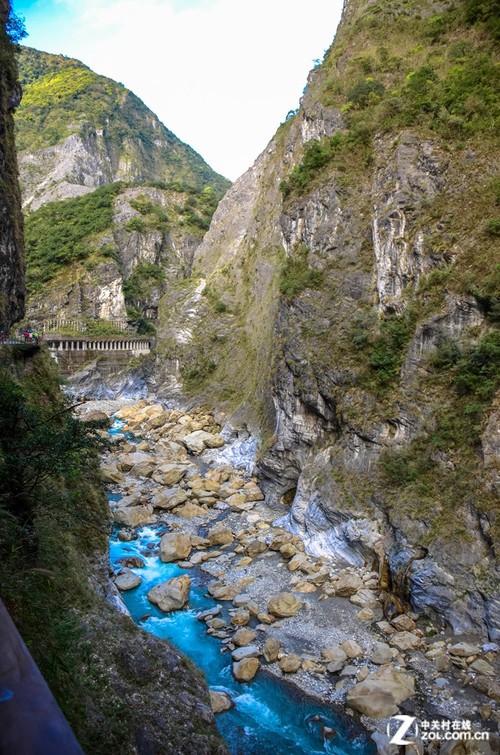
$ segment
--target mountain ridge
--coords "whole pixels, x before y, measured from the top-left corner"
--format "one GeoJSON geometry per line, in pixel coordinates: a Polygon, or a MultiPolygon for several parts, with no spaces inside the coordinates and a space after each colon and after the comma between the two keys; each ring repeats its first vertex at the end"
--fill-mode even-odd
{"type": "Polygon", "coordinates": [[[128,182],[142,183],[178,181],[198,189],[210,185],[221,195],[231,183],[212,170],[196,152],[172,133],[136,95],[119,83],[93,72],[88,66],[74,59],[54,55],[22,46],[19,55],[19,69],[24,88],[23,100],[16,114],[16,138],[19,155],[20,178],[25,206],[36,209],[47,201],[78,196],[100,186],[120,180],[128,182]]]}

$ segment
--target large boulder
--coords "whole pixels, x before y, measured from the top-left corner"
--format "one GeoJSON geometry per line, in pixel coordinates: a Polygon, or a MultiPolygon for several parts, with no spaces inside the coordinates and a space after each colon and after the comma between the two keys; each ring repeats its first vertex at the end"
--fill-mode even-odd
{"type": "Polygon", "coordinates": [[[186,503],[176,508],[174,512],[177,516],[184,518],[193,518],[203,516],[207,514],[206,510],[200,506],[188,500],[186,503]]]}
{"type": "Polygon", "coordinates": [[[394,655],[397,651],[393,650],[387,643],[376,641],[371,650],[369,658],[374,663],[378,665],[382,665],[390,663],[393,659],[394,655]]]}
{"type": "Polygon", "coordinates": [[[191,453],[196,454],[196,455],[201,453],[207,448],[216,448],[224,446],[224,440],[221,435],[216,435],[200,430],[196,430],[183,437],[183,442],[191,453]]]}
{"type": "Polygon", "coordinates": [[[158,606],[159,609],[164,612],[170,612],[180,609],[187,603],[189,596],[191,582],[190,577],[186,575],[171,579],[154,587],[148,592],[147,597],[150,602],[158,606]]]}
{"type": "Polygon", "coordinates": [[[153,496],[152,501],[153,508],[159,508],[165,510],[169,510],[184,503],[187,499],[186,493],[181,488],[175,487],[167,488],[162,490],[153,496]]]}
{"type": "Polygon", "coordinates": [[[233,674],[236,679],[241,682],[247,682],[252,680],[255,676],[261,665],[259,660],[254,657],[249,657],[237,662],[233,663],[232,668],[233,674]]]}
{"type": "Polygon", "coordinates": [[[232,651],[232,657],[235,662],[239,662],[245,658],[253,657],[257,657],[261,654],[258,645],[249,645],[247,646],[239,647],[232,651]]]}
{"type": "Polygon", "coordinates": [[[290,617],[295,615],[302,607],[302,602],[291,593],[283,592],[270,598],[268,602],[268,613],[278,617],[290,617]]]}
{"type": "Polygon", "coordinates": [[[106,412],[99,410],[95,409],[88,412],[79,418],[83,423],[97,422],[104,427],[111,427],[112,422],[109,416],[106,412]]]}
{"type": "Polygon", "coordinates": [[[191,539],[189,535],[181,532],[166,533],[161,539],[160,544],[160,560],[165,563],[188,559],[192,548],[191,543],[191,539]]]}
{"type": "Polygon", "coordinates": [[[124,472],[128,472],[133,469],[133,467],[144,462],[153,462],[154,465],[153,457],[149,454],[141,451],[135,451],[131,453],[124,453],[120,454],[118,458],[118,462],[120,469],[124,472]]]}
{"type": "Polygon", "coordinates": [[[151,477],[156,468],[156,463],[154,459],[150,458],[151,459],[146,459],[139,462],[132,467],[129,472],[130,475],[138,479],[147,478],[151,477]]]}
{"type": "Polygon", "coordinates": [[[153,512],[153,507],[148,505],[144,506],[131,506],[122,508],[118,508],[113,511],[113,518],[116,523],[125,525],[130,527],[134,527],[145,523],[150,520],[153,512]]]}
{"type": "Polygon", "coordinates": [[[280,642],[276,638],[270,637],[265,642],[263,648],[263,653],[265,660],[269,663],[273,663],[277,661],[281,650],[281,646],[280,642]]]}
{"type": "Polygon", "coordinates": [[[209,689],[210,701],[213,713],[216,714],[226,711],[234,707],[234,703],[230,696],[226,692],[209,689]]]}
{"type": "Polygon", "coordinates": [[[234,539],[234,535],[231,529],[227,527],[220,525],[215,525],[214,527],[210,528],[207,534],[207,537],[211,545],[223,545],[227,544],[232,543],[234,539]]]}
{"type": "Polygon", "coordinates": [[[353,595],[363,588],[364,584],[361,578],[354,574],[343,574],[334,582],[335,594],[344,597],[349,597],[353,595]]]}
{"type": "Polygon", "coordinates": [[[102,481],[106,484],[118,484],[123,482],[125,478],[123,473],[119,470],[116,462],[109,464],[105,464],[101,466],[101,475],[102,481]]]}
{"type": "Polygon", "coordinates": [[[132,589],[140,585],[142,581],[142,578],[132,572],[124,572],[124,573],[117,575],[115,579],[115,584],[117,588],[121,591],[127,591],[132,589]]]}
{"type": "Polygon", "coordinates": [[[189,465],[170,463],[165,463],[158,466],[152,474],[152,479],[162,485],[169,487],[176,485],[183,478],[187,471],[189,465]]]}
{"type": "Polygon", "coordinates": [[[255,641],[256,637],[256,632],[251,629],[244,627],[242,627],[233,635],[232,642],[239,647],[244,647],[249,645],[255,641]]]}
{"type": "Polygon", "coordinates": [[[397,713],[399,704],[415,693],[414,680],[409,674],[398,670],[392,664],[382,667],[370,675],[363,681],[353,686],[347,693],[346,702],[347,706],[362,714],[375,718],[385,718],[397,713]]]}
{"type": "Polygon", "coordinates": [[[285,673],[295,673],[301,668],[302,664],[302,659],[296,654],[292,653],[287,655],[286,655],[279,661],[278,665],[281,671],[285,673]]]}

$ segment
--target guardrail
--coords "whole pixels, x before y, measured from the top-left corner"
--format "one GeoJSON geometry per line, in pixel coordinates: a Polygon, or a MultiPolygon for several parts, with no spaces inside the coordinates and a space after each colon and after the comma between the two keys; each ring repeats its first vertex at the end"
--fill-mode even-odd
{"type": "MultiPolygon", "coordinates": [[[[42,322],[39,328],[45,332],[58,332],[69,329],[70,331],[85,333],[90,324],[85,321],[75,319],[53,318],[42,322]]],[[[114,328],[115,330],[124,332],[128,331],[129,327],[126,323],[120,320],[103,320],[95,322],[101,322],[114,328]]]]}
{"type": "Polygon", "coordinates": [[[16,628],[2,601],[0,602],[0,752],[6,755],[83,755],[83,751],[16,628]]]}

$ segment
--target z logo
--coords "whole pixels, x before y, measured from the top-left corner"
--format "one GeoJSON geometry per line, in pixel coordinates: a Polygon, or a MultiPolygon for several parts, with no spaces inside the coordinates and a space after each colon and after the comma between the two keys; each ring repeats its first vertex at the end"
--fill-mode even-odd
{"type": "MultiPolygon", "coordinates": [[[[390,738],[391,734],[391,722],[396,720],[401,722],[401,724],[396,732],[390,740],[390,744],[401,745],[410,745],[414,744],[413,742],[403,739],[415,720],[415,717],[404,715],[397,715],[392,717],[387,727],[387,733],[390,738]]],[[[415,724],[414,736],[418,736],[418,726],[415,724]]]]}

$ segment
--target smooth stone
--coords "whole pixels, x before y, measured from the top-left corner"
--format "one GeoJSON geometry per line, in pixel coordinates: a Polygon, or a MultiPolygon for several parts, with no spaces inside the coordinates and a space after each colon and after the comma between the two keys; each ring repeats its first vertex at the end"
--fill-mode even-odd
{"type": "Polygon", "coordinates": [[[245,658],[253,657],[257,657],[261,654],[258,645],[250,645],[248,646],[240,647],[232,651],[232,657],[235,662],[239,662],[245,658]]]}
{"type": "Polygon", "coordinates": [[[220,605],[219,605],[209,609],[205,610],[197,615],[197,619],[200,621],[205,621],[206,619],[214,617],[220,614],[222,609],[220,605]]]}
{"type": "Polygon", "coordinates": [[[160,560],[165,563],[175,562],[181,560],[188,559],[191,553],[191,539],[189,535],[182,532],[170,532],[162,536],[160,543],[160,560]]]}
{"type": "Polygon", "coordinates": [[[261,665],[259,660],[254,657],[249,657],[237,662],[233,663],[232,668],[232,672],[236,680],[243,682],[251,681],[257,673],[261,665]]]}
{"type": "Polygon", "coordinates": [[[213,713],[216,714],[224,712],[233,708],[235,704],[229,695],[225,692],[209,689],[210,701],[213,713]]]}
{"type": "Polygon", "coordinates": [[[132,589],[140,585],[142,581],[142,577],[131,572],[127,572],[116,576],[115,580],[115,584],[117,588],[121,591],[127,591],[132,589]]]}
{"type": "Polygon", "coordinates": [[[251,629],[243,627],[238,630],[234,633],[233,640],[234,644],[240,647],[248,646],[255,641],[256,637],[256,633],[251,629]]]}

